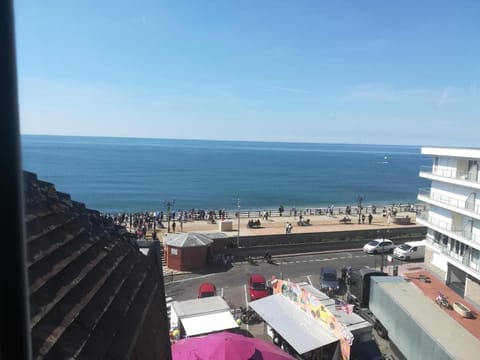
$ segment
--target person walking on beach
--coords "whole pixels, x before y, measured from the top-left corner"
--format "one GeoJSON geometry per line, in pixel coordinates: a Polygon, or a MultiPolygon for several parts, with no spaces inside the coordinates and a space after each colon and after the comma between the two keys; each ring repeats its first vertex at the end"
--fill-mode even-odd
{"type": "Polygon", "coordinates": [[[172,229],[174,234],[175,232],[176,224],[174,219],[173,221],[172,224],[172,229]]]}
{"type": "Polygon", "coordinates": [[[371,213],[370,213],[368,217],[368,222],[371,226],[373,218],[373,217],[371,213]]]}

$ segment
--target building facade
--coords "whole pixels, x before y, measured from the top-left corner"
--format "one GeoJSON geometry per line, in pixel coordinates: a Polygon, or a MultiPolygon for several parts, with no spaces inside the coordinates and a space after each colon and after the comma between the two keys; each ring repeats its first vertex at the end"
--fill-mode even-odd
{"type": "Polygon", "coordinates": [[[475,305],[480,308],[480,177],[478,164],[480,160],[480,149],[429,147],[423,147],[422,154],[432,156],[432,166],[421,168],[419,176],[431,181],[431,187],[427,189],[420,189],[417,199],[427,204],[429,210],[417,215],[417,223],[428,227],[427,244],[425,255],[425,264],[428,269],[444,280],[446,284],[475,305]]]}

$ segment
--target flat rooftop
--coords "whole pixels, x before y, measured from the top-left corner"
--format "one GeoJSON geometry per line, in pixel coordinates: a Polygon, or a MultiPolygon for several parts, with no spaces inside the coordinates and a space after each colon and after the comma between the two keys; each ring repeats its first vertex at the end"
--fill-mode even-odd
{"type": "Polygon", "coordinates": [[[406,280],[400,277],[375,277],[376,286],[380,286],[402,309],[412,317],[422,329],[455,359],[471,359],[473,354],[480,354],[480,341],[475,336],[462,326],[461,326],[451,317],[441,308],[418,288],[406,280]]]}
{"type": "Polygon", "coordinates": [[[174,309],[178,317],[181,318],[206,314],[219,312],[230,311],[230,308],[226,301],[220,296],[216,296],[210,297],[189,300],[183,301],[175,301],[170,304],[174,309]]]}

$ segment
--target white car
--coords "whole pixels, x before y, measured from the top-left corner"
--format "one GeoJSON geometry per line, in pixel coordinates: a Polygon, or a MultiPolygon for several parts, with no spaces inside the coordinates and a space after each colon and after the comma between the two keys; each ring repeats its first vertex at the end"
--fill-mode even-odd
{"type": "Polygon", "coordinates": [[[385,252],[389,252],[393,250],[396,246],[391,240],[387,239],[374,239],[366,244],[363,248],[363,252],[370,254],[375,254],[385,252]]]}

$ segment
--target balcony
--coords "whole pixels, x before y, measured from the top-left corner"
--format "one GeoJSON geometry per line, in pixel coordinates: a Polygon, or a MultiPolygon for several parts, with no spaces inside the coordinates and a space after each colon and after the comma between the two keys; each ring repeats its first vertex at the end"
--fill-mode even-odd
{"type": "Polygon", "coordinates": [[[480,250],[480,235],[474,234],[470,231],[466,231],[460,228],[452,226],[451,224],[434,218],[429,216],[428,212],[423,212],[416,215],[416,220],[418,224],[424,225],[432,229],[444,234],[465,244],[476,249],[480,250]]]}
{"type": "Polygon", "coordinates": [[[460,213],[466,216],[472,217],[480,220],[480,204],[475,205],[473,201],[467,201],[463,200],[443,194],[436,193],[430,189],[424,189],[420,188],[418,194],[418,199],[425,202],[460,213]]]}
{"type": "Polygon", "coordinates": [[[448,246],[444,246],[432,240],[427,238],[426,242],[429,247],[434,249],[447,257],[449,262],[450,262],[459,268],[463,270],[477,278],[480,278],[480,263],[477,263],[471,260],[470,251],[466,252],[461,256],[448,248],[448,246]]]}
{"type": "Polygon", "coordinates": [[[441,178],[445,181],[450,183],[477,188],[480,188],[480,183],[476,173],[472,173],[457,171],[457,169],[446,169],[438,167],[426,166],[421,166],[419,176],[427,178],[434,180],[436,178],[441,178]]]}

